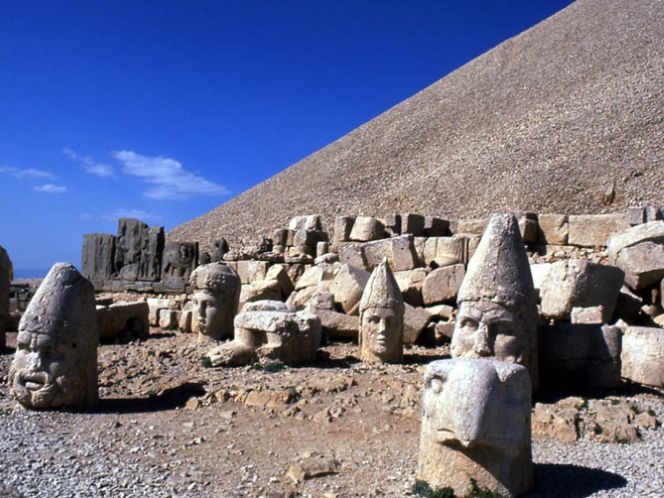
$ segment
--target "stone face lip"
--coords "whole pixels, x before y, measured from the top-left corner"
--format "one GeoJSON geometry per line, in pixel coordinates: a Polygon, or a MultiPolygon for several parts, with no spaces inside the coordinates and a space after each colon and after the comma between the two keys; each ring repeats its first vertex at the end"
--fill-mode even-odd
{"type": "Polygon", "coordinates": [[[10,391],[24,407],[38,409],[46,409],[62,407],[92,405],[97,399],[97,364],[96,351],[99,340],[99,335],[96,319],[94,288],[91,283],[80,274],[73,265],[66,263],[57,263],[50,270],[28,306],[19,324],[16,353],[9,374],[10,391]]]}
{"type": "Polygon", "coordinates": [[[424,379],[423,410],[417,478],[425,481],[433,488],[451,487],[459,497],[466,494],[473,479],[478,486],[509,496],[517,496],[525,492],[532,486],[533,472],[531,452],[531,388],[529,374],[525,367],[492,359],[460,359],[434,361],[425,368],[424,379]]]}
{"type": "Polygon", "coordinates": [[[403,360],[404,304],[400,289],[392,272],[386,260],[383,260],[374,270],[368,280],[360,302],[360,326],[359,335],[360,357],[363,361],[380,363],[384,362],[397,363],[403,360]]]}

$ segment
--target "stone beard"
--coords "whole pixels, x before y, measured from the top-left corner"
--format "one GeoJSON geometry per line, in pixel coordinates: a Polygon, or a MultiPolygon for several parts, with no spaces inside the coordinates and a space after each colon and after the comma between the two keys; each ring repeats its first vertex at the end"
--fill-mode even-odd
{"type": "Polygon", "coordinates": [[[386,361],[391,362],[400,362],[403,357],[403,316],[398,314],[394,307],[371,306],[362,311],[360,319],[361,339],[361,357],[363,361],[376,362],[386,361]]]}
{"type": "Polygon", "coordinates": [[[467,494],[473,480],[481,488],[487,488],[507,496],[516,496],[525,492],[532,486],[533,473],[532,468],[530,419],[531,397],[530,377],[525,367],[495,359],[481,359],[462,358],[432,362],[426,367],[424,376],[423,411],[417,476],[433,488],[452,487],[458,496],[467,494]]]}
{"type": "Polygon", "coordinates": [[[77,334],[65,329],[72,326],[60,321],[46,319],[42,330],[19,330],[17,337],[17,347],[14,359],[9,372],[9,384],[17,400],[27,408],[43,409],[86,404],[90,391],[96,392],[96,351],[87,351],[76,339],[77,334]]]}
{"type": "Polygon", "coordinates": [[[531,330],[532,320],[523,320],[518,313],[501,304],[488,300],[466,301],[460,303],[451,346],[452,357],[495,357],[508,362],[521,364],[530,368],[532,361],[530,347],[535,330],[531,330]]]}

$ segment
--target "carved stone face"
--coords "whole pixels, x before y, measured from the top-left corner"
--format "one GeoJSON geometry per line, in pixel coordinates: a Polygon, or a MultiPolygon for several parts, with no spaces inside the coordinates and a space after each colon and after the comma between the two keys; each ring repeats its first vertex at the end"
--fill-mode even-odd
{"type": "Polygon", "coordinates": [[[41,409],[79,404],[76,402],[85,391],[87,382],[85,377],[87,360],[80,356],[85,349],[74,341],[66,339],[67,334],[55,329],[57,324],[46,324],[46,329],[42,331],[32,331],[20,330],[17,336],[17,348],[14,360],[10,370],[10,384],[18,401],[26,407],[41,409]]]}
{"type": "Polygon", "coordinates": [[[487,300],[465,301],[460,304],[451,346],[453,357],[495,357],[511,363],[528,364],[530,341],[529,332],[518,315],[501,305],[487,300]]]}
{"type": "Polygon", "coordinates": [[[192,317],[192,324],[193,330],[205,335],[212,335],[228,326],[228,320],[227,313],[234,314],[233,303],[228,304],[228,297],[220,293],[213,293],[207,290],[198,290],[193,293],[192,299],[194,307],[194,311],[192,317]]]}
{"type": "Polygon", "coordinates": [[[371,307],[363,311],[361,323],[362,343],[362,350],[386,361],[390,361],[396,350],[402,348],[402,330],[399,317],[393,308],[381,307],[371,307]]]}

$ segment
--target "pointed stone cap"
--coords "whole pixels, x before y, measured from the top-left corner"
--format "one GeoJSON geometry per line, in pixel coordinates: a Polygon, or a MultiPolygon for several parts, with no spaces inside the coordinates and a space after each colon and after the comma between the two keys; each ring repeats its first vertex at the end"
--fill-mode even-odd
{"type": "Polygon", "coordinates": [[[96,330],[95,294],[92,284],[84,277],[78,271],[71,263],[56,263],[50,270],[30,302],[19,324],[19,331],[46,334],[56,336],[62,334],[69,337],[80,334],[89,335],[96,330]]]}
{"type": "Polygon", "coordinates": [[[477,248],[468,265],[467,272],[458,293],[457,302],[488,300],[519,311],[527,315],[536,315],[537,311],[534,287],[530,267],[516,218],[510,214],[493,214],[477,248]]]}
{"type": "Polygon", "coordinates": [[[385,258],[383,259],[371,274],[364,289],[360,303],[360,312],[372,307],[394,308],[402,311],[404,306],[401,291],[391,270],[385,258]]]}

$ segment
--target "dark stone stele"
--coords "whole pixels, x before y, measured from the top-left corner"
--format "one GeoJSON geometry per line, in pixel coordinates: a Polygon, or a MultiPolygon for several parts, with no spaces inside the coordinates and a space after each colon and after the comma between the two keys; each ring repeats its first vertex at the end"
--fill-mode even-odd
{"type": "Polygon", "coordinates": [[[82,274],[93,283],[95,290],[116,292],[126,290],[144,292],[152,291],[165,292],[182,292],[188,284],[189,276],[198,263],[198,244],[190,242],[177,242],[165,243],[164,227],[150,227],[139,220],[128,218],[120,218],[118,222],[118,235],[96,233],[84,235],[82,254],[82,274]]]}

